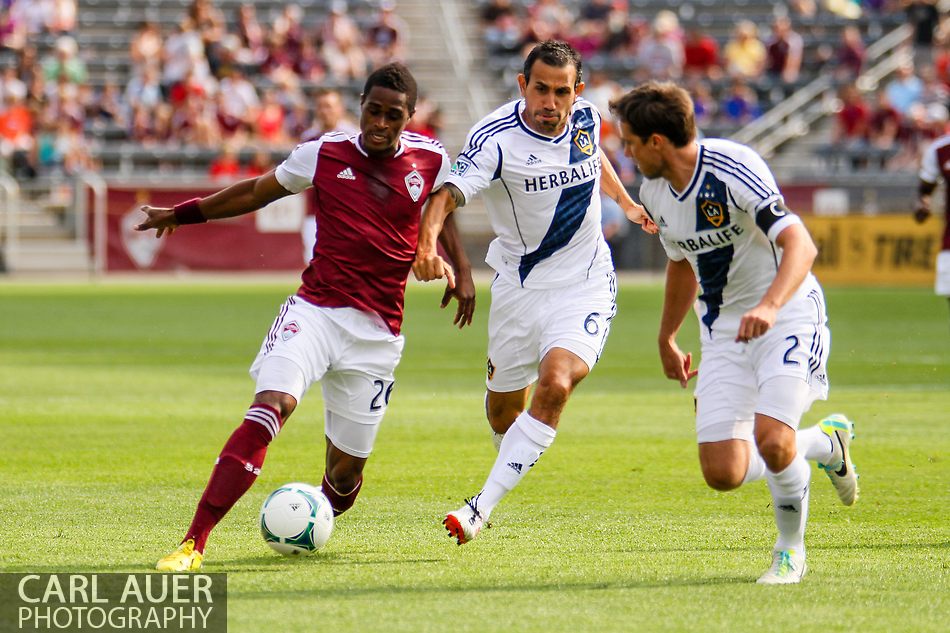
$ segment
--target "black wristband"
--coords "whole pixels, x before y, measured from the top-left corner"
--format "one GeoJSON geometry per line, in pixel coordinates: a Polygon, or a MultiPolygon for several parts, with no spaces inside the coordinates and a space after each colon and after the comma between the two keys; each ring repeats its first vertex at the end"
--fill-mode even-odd
{"type": "Polygon", "coordinates": [[[174,206],[173,211],[176,221],[180,225],[204,223],[208,221],[201,212],[199,204],[200,198],[193,198],[193,199],[183,202],[174,206]]]}

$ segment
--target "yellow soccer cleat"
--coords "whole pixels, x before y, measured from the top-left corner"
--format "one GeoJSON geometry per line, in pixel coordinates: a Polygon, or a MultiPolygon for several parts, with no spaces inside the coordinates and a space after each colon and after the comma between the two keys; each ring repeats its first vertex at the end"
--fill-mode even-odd
{"type": "Polygon", "coordinates": [[[188,539],[181,544],[175,551],[158,561],[155,568],[160,571],[171,572],[189,572],[198,571],[202,564],[203,558],[203,554],[195,550],[195,541],[192,539],[188,539]]]}

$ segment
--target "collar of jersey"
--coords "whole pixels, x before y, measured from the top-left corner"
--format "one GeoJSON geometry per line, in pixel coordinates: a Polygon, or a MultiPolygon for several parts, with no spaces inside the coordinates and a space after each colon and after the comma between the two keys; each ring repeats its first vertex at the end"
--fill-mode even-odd
{"type": "Polygon", "coordinates": [[[699,150],[694,173],[691,181],[685,191],[681,194],[676,192],[670,184],[668,183],[669,190],[676,199],[681,202],[687,197],[696,184],[702,170],[702,166],[704,151],[704,146],[699,142],[699,150]]]}
{"type": "Polygon", "coordinates": [[[540,140],[556,144],[562,140],[568,135],[570,124],[565,125],[565,130],[560,136],[555,138],[544,136],[533,131],[523,120],[521,114],[526,106],[526,101],[523,99],[516,104],[515,111],[516,117],[519,124],[526,133],[531,136],[540,140]]]}
{"type": "MultiPolygon", "coordinates": [[[[361,144],[361,133],[351,136],[349,140],[350,140],[358,151],[363,155],[368,158],[370,157],[361,144]]],[[[391,158],[395,158],[401,155],[405,148],[400,136],[398,147],[395,153],[391,158]]]]}

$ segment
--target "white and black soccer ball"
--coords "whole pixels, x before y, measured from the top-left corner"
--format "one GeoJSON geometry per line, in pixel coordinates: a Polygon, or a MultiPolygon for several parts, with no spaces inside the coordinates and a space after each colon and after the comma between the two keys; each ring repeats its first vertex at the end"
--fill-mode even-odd
{"type": "Polygon", "coordinates": [[[284,485],[275,490],[265,499],[260,512],[260,530],[265,541],[274,551],[287,556],[298,556],[307,555],[323,547],[332,535],[334,520],[332,507],[329,501],[319,488],[303,483],[296,482],[284,485]]]}

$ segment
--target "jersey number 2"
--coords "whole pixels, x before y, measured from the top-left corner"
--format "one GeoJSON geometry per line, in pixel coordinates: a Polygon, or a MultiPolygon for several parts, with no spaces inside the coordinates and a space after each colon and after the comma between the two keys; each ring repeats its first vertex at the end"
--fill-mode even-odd
{"type": "Polygon", "coordinates": [[[792,343],[786,351],[783,358],[783,363],[787,365],[791,365],[796,366],[800,364],[799,362],[795,360],[790,358],[790,354],[799,346],[799,341],[797,336],[792,335],[785,338],[792,343]]]}

